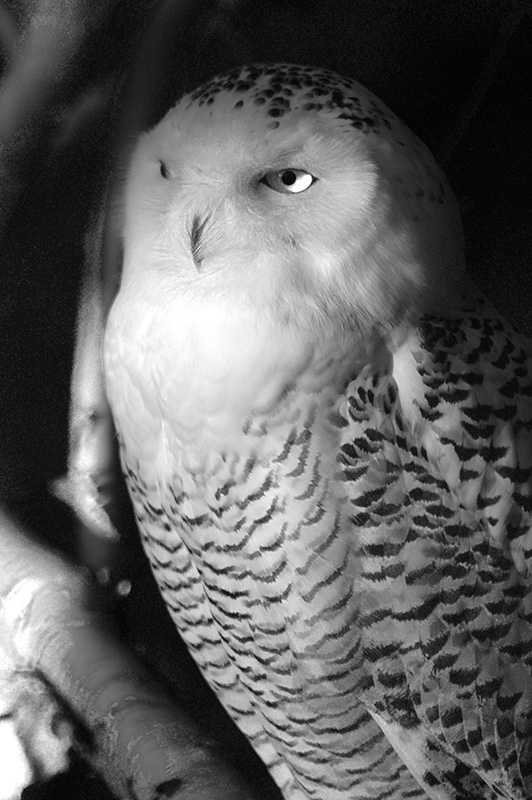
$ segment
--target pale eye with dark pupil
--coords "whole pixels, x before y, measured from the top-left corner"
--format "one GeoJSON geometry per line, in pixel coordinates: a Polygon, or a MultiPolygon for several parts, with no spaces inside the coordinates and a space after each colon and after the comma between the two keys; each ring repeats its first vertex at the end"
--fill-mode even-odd
{"type": "Polygon", "coordinates": [[[281,182],[287,186],[293,185],[296,181],[297,176],[292,170],[288,170],[281,173],[281,182]]]}
{"type": "Polygon", "coordinates": [[[317,179],[307,171],[301,169],[291,168],[268,172],[260,179],[260,183],[277,192],[288,194],[296,194],[304,192],[308,189],[315,183],[317,179]]]}

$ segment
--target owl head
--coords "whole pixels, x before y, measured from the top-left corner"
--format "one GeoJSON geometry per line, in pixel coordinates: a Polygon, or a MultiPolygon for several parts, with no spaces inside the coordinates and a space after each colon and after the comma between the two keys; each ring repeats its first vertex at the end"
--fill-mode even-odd
{"type": "Polygon", "coordinates": [[[182,98],[154,128],[141,137],[133,153],[126,184],[123,222],[125,247],[123,286],[135,286],[138,291],[158,291],[162,302],[177,301],[198,309],[214,303],[229,314],[267,314],[278,326],[289,326],[313,335],[325,335],[332,331],[380,331],[386,337],[406,328],[422,313],[451,311],[463,270],[463,241],[457,203],[443,175],[427,148],[384,104],[358,83],[327,70],[284,64],[242,66],[212,80],[182,98]]]}

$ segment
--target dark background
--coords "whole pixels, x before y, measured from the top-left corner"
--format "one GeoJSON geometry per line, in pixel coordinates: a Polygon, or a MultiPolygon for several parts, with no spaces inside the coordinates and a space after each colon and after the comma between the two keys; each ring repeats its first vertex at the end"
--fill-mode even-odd
{"type": "MultiPolygon", "coordinates": [[[[532,336],[532,213],[531,208],[532,20],[527,3],[496,0],[418,0],[252,1],[147,3],[113,2],[99,25],[83,41],[65,74],[58,74],[63,108],[85,98],[73,123],[63,124],[59,113],[46,128],[37,130],[35,149],[25,155],[18,197],[3,222],[0,276],[0,499],[39,538],[83,561],[91,545],[80,541],[71,513],[49,493],[49,483],[66,471],[70,379],[77,305],[83,268],[85,234],[92,215],[101,203],[105,180],[136,130],[155,122],[180,93],[220,70],[247,61],[277,60],[321,65],[352,76],[373,90],[425,140],[443,165],[462,206],[469,271],[488,296],[517,328],[532,336]]],[[[230,756],[247,769],[254,761],[198,680],[156,595],[125,510],[122,514],[123,543],[98,558],[109,559],[116,580],[125,576],[133,582],[129,597],[116,601],[116,616],[122,632],[211,733],[217,731],[230,756]]],[[[38,796],[104,798],[103,789],[80,763],[70,773],[39,792],[38,796]]],[[[29,12],[27,3],[5,3],[23,23],[29,12]]]]}

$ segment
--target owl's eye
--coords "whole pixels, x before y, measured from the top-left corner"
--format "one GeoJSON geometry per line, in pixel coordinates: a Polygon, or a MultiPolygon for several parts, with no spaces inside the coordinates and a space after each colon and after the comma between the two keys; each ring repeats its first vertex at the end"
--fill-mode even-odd
{"type": "Polygon", "coordinates": [[[166,164],[162,161],[160,161],[160,173],[162,177],[166,180],[170,178],[170,172],[166,164]]]}
{"type": "Polygon", "coordinates": [[[308,189],[317,179],[312,175],[304,170],[292,168],[276,171],[267,172],[260,181],[275,191],[285,193],[300,193],[308,189]]]}

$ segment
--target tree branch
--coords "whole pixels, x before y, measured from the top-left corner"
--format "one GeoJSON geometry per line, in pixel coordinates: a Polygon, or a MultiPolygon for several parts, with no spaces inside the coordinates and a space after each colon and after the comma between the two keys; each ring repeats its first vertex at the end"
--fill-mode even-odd
{"type": "MultiPolygon", "coordinates": [[[[253,800],[257,799],[237,773],[220,758],[215,746],[156,684],[145,666],[113,636],[101,613],[89,606],[91,591],[82,574],[55,555],[39,547],[4,514],[0,512],[0,634],[1,700],[4,718],[11,717],[32,764],[45,764],[53,751],[57,770],[65,767],[65,754],[71,743],[92,765],[118,797],[127,800],[154,800],[159,797],[180,800],[253,800]],[[22,702],[27,719],[29,704],[34,706],[32,730],[22,724],[19,706],[22,702]]],[[[25,771],[24,785],[35,776],[35,771],[25,771]]]]}

